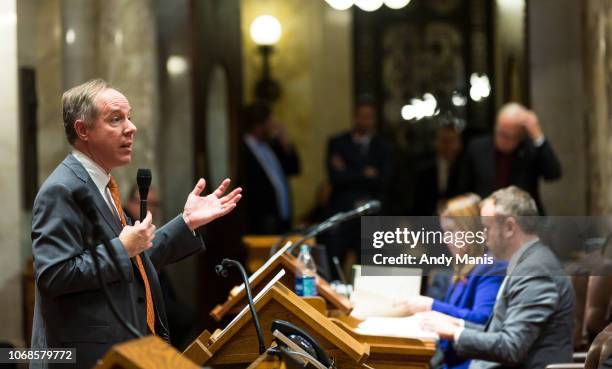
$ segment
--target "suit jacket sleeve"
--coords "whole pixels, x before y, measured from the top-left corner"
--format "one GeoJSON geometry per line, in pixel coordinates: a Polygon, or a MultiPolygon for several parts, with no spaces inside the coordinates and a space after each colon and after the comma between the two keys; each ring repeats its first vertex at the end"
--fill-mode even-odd
{"type": "Polygon", "coordinates": [[[479,324],[485,324],[489,318],[492,312],[498,290],[503,280],[502,276],[489,276],[485,277],[481,277],[475,290],[474,302],[472,308],[464,308],[436,300],[433,301],[432,310],[440,312],[461,319],[479,324]]]}
{"type": "MultiPolygon", "coordinates": [[[[35,277],[40,293],[53,297],[61,295],[99,288],[91,253],[86,247],[87,227],[85,217],[75,202],[71,192],[65,185],[56,184],[48,187],[46,191],[38,196],[33,208],[32,229],[32,244],[35,267],[35,277]]],[[[104,246],[100,244],[96,246],[102,274],[107,282],[114,282],[120,279],[104,246]]],[[[110,240],[110,245],[114,250],[124,274],[133,279],[132,267],[130,259],[118,237],[110,240]]]]}
{"type": "Polygon", "coordinates": [[[506,292],[508,301],[506,314],[499,330],[492,332],[481,332],[468,328],[464,329],[454,347],[460,355],[472,358],[497,362],[505,366],[515,366],[525,361],[529,349],[537,338],[542,328],[553,313],[559,297],[553,278],[549,276],[510,277],[515,280],[509,284],[506,292]]]}
{"type": "Polygon", "coordinates": [[[174,218],[156,231],[152,248],[146,251],[157,271],[158,271],[166,265],[171,264],[200,251],[205,249],[204,243],[198,233],[194,234],[185,223],[181,214],[174,218]]]}
{"type": "Polygon", "coordinates": [[[477,332],[484,332],[486,327],[485,325],[471,322],[467,320],[464,320],[464,328],[476,331],[477,332]]]}
{"type": "Polygon", "coordinates": [[[545,180],[553,180],[561,178],[562,172],[561,165],[551,144],[546,139],[540,146],[536,148],[536,155],[537,165],[540,173],[545,180]]]}

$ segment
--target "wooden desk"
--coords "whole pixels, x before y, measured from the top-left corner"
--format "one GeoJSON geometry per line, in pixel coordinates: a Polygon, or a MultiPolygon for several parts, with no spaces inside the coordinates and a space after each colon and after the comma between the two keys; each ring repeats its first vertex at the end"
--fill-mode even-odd
{"type": "MultiPolygon", "coordinates": [[[[270,252],[273,246],[279,242],[282,237],[278,235],[246,235],[241,238],[247,252],[246,263],[247,270],[254,271],[260,268],[270,257],[270,252]]],[[[297,236],[290,236],[287,240],[294,243],[301,238],[297,236]]],[[[312,245],[314,241],[310,240],[305,243],[312,245]]]]}
{"type": "Polygon", "coordinates": [[[348,316],[331,318],[332,321],[358,341],[370,345],[370,355],[365,363],[377,369],[390,369],[394,368],[415,369],[428,369],[430,360],[436,349],[436,342],[432,339],[424,339],[384,336],[372,335],[366,335],[355,332],[355,329],[359,323],[358,319],[348,316]]]}

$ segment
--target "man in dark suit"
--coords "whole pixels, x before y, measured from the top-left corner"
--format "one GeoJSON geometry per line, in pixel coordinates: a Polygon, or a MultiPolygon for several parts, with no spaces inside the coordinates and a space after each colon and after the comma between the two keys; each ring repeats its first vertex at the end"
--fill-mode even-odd
{"type": "Polygon", "coordinates": [[[241,178],[240,182],[246,194],[246,209],[248,228],[248,232],[258,234],[282,234],[290,229],[292,216],[292,203],[290,187],[288,181],[289,177],[299,174],[300,170],[299,158],[293,145],[289,139],[284,125],[273,119],[272,110],[266,105],[257,103],[244,108],[244,120],[247,133],[244,138],[244,143],[241,155],[241,178]]]}
{"type": "Polygon", "coordinates": [[[459,195],[457,181],[460,174],[461,164],[461,156],[463,147],[459,130],[453,122],[445,121],[437,128],[434,144],[435,150],[435,154],[433,158],[428,158],[417,164],[416,172],[415,185],[414,215],[425,216],[436,215],[439,205],[446,200],[454,196],[459,195]]]}
{"type": "MultiPolygon", "coordinates": [[[[52,173],[43,184],[34,202],[32,218],[32,245],[36,286],[36,294],[32,338],[32,349],[61,348],[76,348],[76,363],[72,367],[91,368],[113,344],[134,338],[119,322],[111,312],[98,281],[88,243],[94,246],[100,261],[101,273],[108,284],[111,296],[123,317],[142,334],[154,334],[169,340],[168,324],[156,270],[204,249],[203,241],[195,233],[196,229],[233,210],[241,196],[239,188],[224,196],[230,180],[226,180],[213,193],[205,197],[200,196],[206,183],[202,178],[188,196],[183,212],[158,230],[153,224],[150,211],[142,222],[136,221],[133,225],[122,209],[118,187],[111,173],[112,169],[130,163],[136,127],[131,121],[131,107],[126,97],[103,80],[93,80],[66,91],[62,98],[64,126],[67,139],[74,149],[52,173]],[[110,256],[99,240],[93,239],[92,226],[75,194],[87,192],[93,202],[103,231],[119,261],[119,267],[128,279],[127,283],[120,282],[120,275],[113,265],[110,256]]],[[[32,361],[30,367],[71,367],[66,364],[50,364],[32,361]]]]}
{"type": "Polygon", "coordinates": [[[529,193],[535,200],[539,210],[543,213],[543,208],[539,193],[539,179],[554,180],[561,178],[561,166],[551,144],[544,136],[535,113],[516,103],[509,103],[502,107],[498,115],[493,138],[489,136],[475,139],[467,148],[465,158],[465,165],[462,171],[459,187],[461,192],[474,192],[484,198],[497,189],[515,185],[529,193]]]}
{"type": "Polygon", "coordinates": [[[563,268],[551,250],[541,242],[537,235],[538,224],[537,209],[534,200],[524,191],[515,186],[496,191],[484,201],[481,211],[482,221],[485,228],[487,246],[496,258],[508,261],[507,273],[499,289],[492,317],[486,325],[478,325],[438,313],[424,313],[422,322],[423,326],[438,333],[441,338],[451,340],[455,349],[461,356],[472,359],[469,369],[485,369],[503,367],[534,369],[542,369],[551,364],[571,361],[573,350],[572,338],[574,321],[575,297],[572,285],[563,268]]]}
{"type": "MultiPolygon", "coordinates": [[[[384,139],[375,133],[376,115],[376,108],[372,101],[365,99],[357,104],[354,114],[352,130],[331,138],[328,143],[326,161],[329,179],[332,187],[332,191],[330,199],[330,209],[332,213],[349,210],[375,199],[382,200],[389,179],[391,167],[390,149],[384,139]]],[[[360,251],[360,223],[359,219],[346,223],[330,235],[328,242],[330,256],[337,256],[342,260],[349,249],[360,251]]]]}

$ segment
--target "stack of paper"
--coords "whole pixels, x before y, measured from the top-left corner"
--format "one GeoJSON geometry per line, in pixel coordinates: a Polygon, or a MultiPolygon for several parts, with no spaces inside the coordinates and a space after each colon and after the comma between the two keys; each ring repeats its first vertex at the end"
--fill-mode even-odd
{"type": "Polygon", "coordinates": [[[402,317],[371,317],[360,323],[355,330],[358,333],[365,335],[388,336],[409,338],[426,339],[439,339],[436,333],[425,331],[420,327],[420,320],[418,316],[402,317]]]}

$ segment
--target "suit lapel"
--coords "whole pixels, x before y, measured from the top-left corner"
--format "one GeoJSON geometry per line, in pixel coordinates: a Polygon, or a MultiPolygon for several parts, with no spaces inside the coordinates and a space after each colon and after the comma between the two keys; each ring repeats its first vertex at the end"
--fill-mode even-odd
{"type": "Polygon", "coordinates": [[[86,183],[93,195],[94,203],[99,213],[115,234],[115,235],[119,235],[121,232],[121,226],[116,217],[112,214],[111,210],[106,202],[100,193],[98,189],[91,179],[86,183]]]}
{"type": "Polygon", "coordinates": [[[73,171],[76,176],[84,182],[90,191],[95,205],[101,218],[106,222],[115,235],[119,235],[121,231],[121,226],[111,211],[111,210],[93,181],[83,166],[72,154],[69,154],[62,163],[67,166],[73,171]]]}
{"type": "MultiPolygon", "coordinates": [[[[504,308],[507,309],[507,304],[504,300],[505,293],[503,292],[507,289],[510,282],[509,277],[512,275],[506,275],[500,287],[499,296],[496,300],[493,310],[493,312],[489,318],[485,326],[485,331],[487,331],[496,315],[497,309],[499,308],[498,304],[504,303],[504,308]]],[[[541,242],[539,240],[527,248],[519,258],[514,268],[515,271],[520,264],[520,263],[539,247],[541,246],[541,242]]]]}

